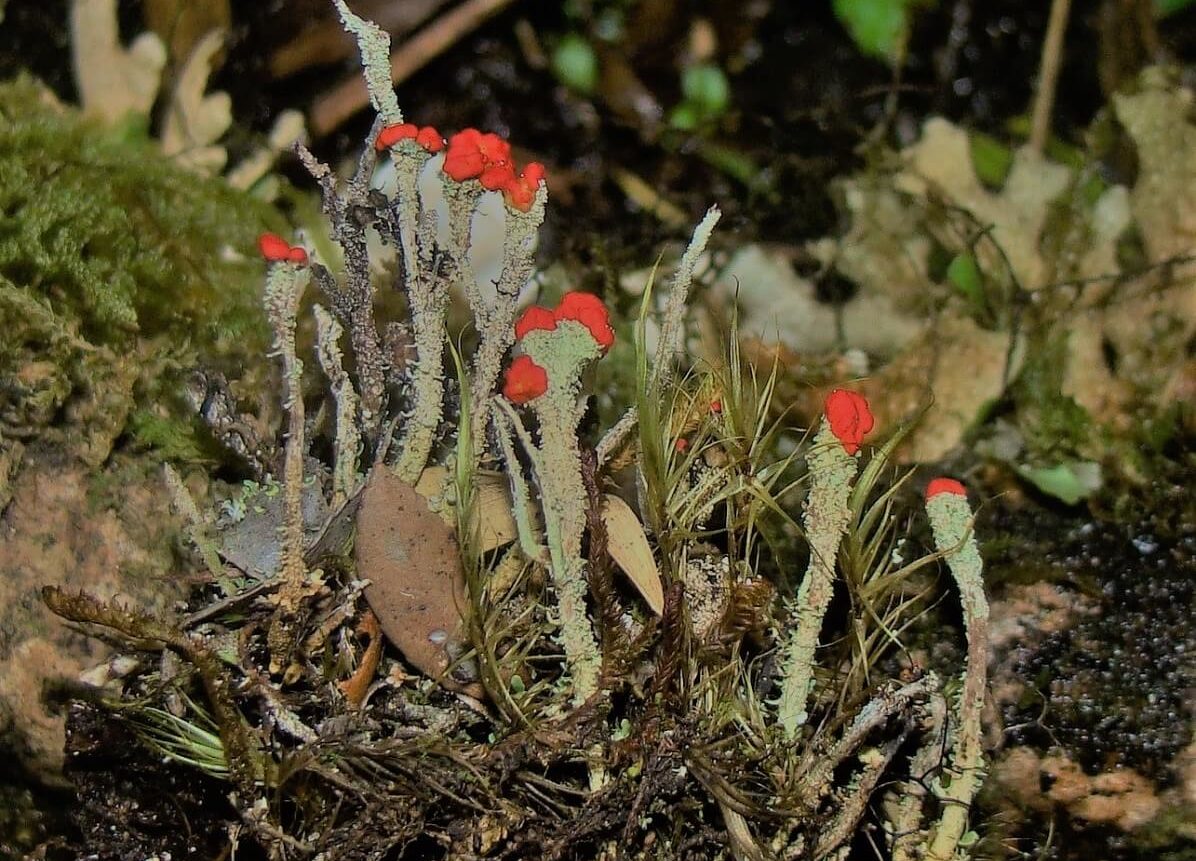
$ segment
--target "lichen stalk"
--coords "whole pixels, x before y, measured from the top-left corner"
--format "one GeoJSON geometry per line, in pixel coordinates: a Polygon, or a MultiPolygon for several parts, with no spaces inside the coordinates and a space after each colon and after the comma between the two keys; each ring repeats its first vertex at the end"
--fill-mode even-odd
{"type": "Polygon", "coordinates": [[[889,837],[893,861],[918,861],[926,835],[923,830],[924,803],[930,778],[940,765],[944,748],[947,714],[946,699],[936,691],[931,694],[925,707],[920,745],[909,758],[909,779],[898,784],[888,807],[891,827],[889,837]]]}
{"type": "Polygon", "coordinates": [[[572,320],[559,323],[555,332],[535,331],[523,338],[524,351],[537,364],[549,370],[549,387],[545,394],[531,402],[540,426],[541,444],[531,452],[541,492],[547,542],[560,615],[561,637],[572,680],[574,705],[580,706],[598,691],[602,656],[586,607],[587,583],[585,577],[586,563],[581,551],[586,521],[586,493],[581,468],[581,458],[576,434],[583,410],[579,399],[581,371],[602,352],[585,326],[572,320]]]}
{"type": "Polygon", "coordinates": [[[671,378],[674,366],[684,347],[684,323],[688,305],[689,292],[698,260],[705,251],[711,235],[721,216],[721,210],[712,205],[694,231],[690,242],[679,263],[669,287],[668,296],[653,365],[653,384],[659,388],[671,378]]]}
{"type": "Polygon", "coordinates": [[[305,412],[302,397],[302,362],[296,354],[295,343],[296,318],[307,275],[306,269],[289,263],[271,265],[267,276],[264,303],[266,313],[274,333],[274,349],[281,358],[283,367],[284,406],[288,415],[282,482],[284,490],[283,523],[281,534],[280,588],[277,597],[277,606],[268,637],[271,654],[271,672],[280,671],[294,644],[293,628],[299,608],[309,589],[304,553],[304,526],[301,506],[305,444],[305,412]]]}
{"type": "Polygon", "coordinates": [[[457,182],[444,178],[444,194],[448,209],[448,225],[449,253],[453,268],[451,276],[464,290],[477,326],[481,329],[486,327],[487,307],[481,293],[469,254],[471,242],[473,216],[477,208],[483,189],[477,181],[471,180],[457,182]]]}
{"type": "Polygon", "coordinates": [[[857,457],[849,455],[824,418],[808,458],[808,467],[812,481],[803,516],[803,524],[810,547],[810,559],[794,605],[794,615],[783,652],[781,690],[776,717],[786,736],[792,737],[808,718],[807,706],[813,677],[814,657],[824,618],[832,596],[838,549],[850,518],[849,500],[852,482],[858,470],[857,457]]]}
{"type": "Polygon", "coordinates": [[[962,689],[954,711],[955,725],[949,764],[944,774],[951,782],[936,784],[936,792],[943,806],[939,820],[931,829],[925,857],[931,861],[951,861],[966,830],[970,806],[983,778],[984,761],[980,721],[987,683],[988,627],[989,610],[982,579],[982,561],[973,531],[973,516],[965,494],[941,491],[927,499],[926,508],[936,546],[942,552],[960,593],[968,647],[962,689]]]}
{"type": "Polygon", "coordinates": [[[322,188],[322,210],[331,222],[333,238],[343,250],[346,282],[342,287],[328,270],[318,265],[312,266],[316,281],[335,314],[349,330],[361,389],[362,422],[369,436],[381,421],[388,363],[381,349],[373,308],[375,288],[371,274],[365,228],[360,219],[360,212],[365,203],[351,196],[347,198],[340,193],[336,179],[330,168],[300,144],[295,149],[305,167],[322,188]]]}
{"type": "Polygon", "coordinates": [[[418,176],[427,157],[414,143],[407,141],[394,150],[397,184],[396,195],[391,211],[392,225],[401,253],[404,272],[404,286],[408,296],[412,337],[416,353],[416,360],[412,375],[412,407],[402,427],[399,458],[394,471],[403,481],[414,484],[427,464],[443,416],[444,382],[444,353],[447,342],[446,317],[449,299],[449,289],[432,272],[431,251],[420,242],[422,209],[418,189],[418,176]]]}
{"type": "Polygon", "coordinates": [[[475,457],[480,460],[485,455],[485,430],[488,424],[491,393],[499,376],[503,359],[514,341],[513,326],[518,309],[518,298],[534,269],[534,248],[538,230],[543,221],[547,196],[546,189],[543,185],[538,189],[533,205],[526,214],[508,207],[505,211],[506,223],[503,266],[496,288],[495,302],[479,317],[479,308],[474,310],[480,337],[472,368],[472,400],[476,407],[471,418],[475,457]]]}
{"type": "Polygon", "coordinates": [[[376,24],[358,16],[351,11],[343,0],[333,0],[345,30],[354,36],[357,41],[370,101],[377,113],[389,124],[402,122],[403,118],[394,89],[390,65],[390,35],[376,24]]]}
{"type": "Polygon", "coordinates": [[[323,306],[315,305],[314,312],[317,328],[317,356],[331,386],[336,407],[335,447],[331,504],[334,509],[343,504],[356,489],[358,482],[358,463],[361,446],[361,436],[358,424],[359,398],[343,365],[343,358],[339,344],[344,329],[323,306]]]}

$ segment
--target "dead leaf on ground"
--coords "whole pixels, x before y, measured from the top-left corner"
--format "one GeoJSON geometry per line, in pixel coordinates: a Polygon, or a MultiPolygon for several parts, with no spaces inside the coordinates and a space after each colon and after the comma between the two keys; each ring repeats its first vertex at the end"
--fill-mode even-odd
{"type": "MultiPolygon", "coordinates": [[[[479,548],[481,552],[488,552],[516,540],[518,533],[505,477],[496,472],[478,471],[475,475],[476,481],[475,490],[480,529],[479,548]]],[[[445,467],[436,466],[425,469],[416,485],[416,491],[423,496],[447,524],[455,527],[456,520],[452,505],[442,503],[448,478],[445,467]]]]}
{"type": "Polygon", "coordinates": [[[461,676],[467,667],[456,660],[469,649],[464,616],[468,607],[466,585],[455,536],[449,525],[429,507],[427,500],[412,486],[399,480],[388,468],[374,469],[364,490],[358,515],[355,557],[358,576],[371,582],[364,593],[386,636],[413,666],[450,689],[482,696],[480,686],[461,676]]]}

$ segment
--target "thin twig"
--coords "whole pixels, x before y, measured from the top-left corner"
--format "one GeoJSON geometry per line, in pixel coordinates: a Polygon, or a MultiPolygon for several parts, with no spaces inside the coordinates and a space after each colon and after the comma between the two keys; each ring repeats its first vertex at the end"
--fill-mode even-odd
{"type": "MultiPolygon", "coordinates": [[[[467,0],[439,18],[406,42],[391,55],[391,77],[395,86],[407,79],[466,35],[516,1],[514,0],[467,0]]],[[[369,103],[367,88],[360,74],[353,74],[315,100],[309,115],[309,126],[314,137],[321,137],[336,129],[369,103]]]]}
{"type": "Polygon", "coordinates": [[[1033,107],[1029,146],[1035,152],[1041,154],[1050,131],[1051,117],[1062,57],[1063,43],[1069,15],[1070,0],[1052,0],[1049,20],[1041,57],[1037,90],[1033,107]]]}

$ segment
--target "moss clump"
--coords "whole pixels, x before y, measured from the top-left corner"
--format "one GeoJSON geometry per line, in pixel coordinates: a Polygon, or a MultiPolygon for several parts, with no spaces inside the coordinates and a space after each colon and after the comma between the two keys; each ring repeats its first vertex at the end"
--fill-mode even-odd
{"type": "Polygon", "coordinates": [[[244,255],[262,229],[281,226],[281,217],[266,204],[215,180],[189,173],[159,154],[151,141],[105,128],[60,105],[38,81],[24,77],[0,84],[0,318],[7,334],[0,350],[0,370],[10,383],[0,393],[0,429],[13,438],[43,438],[46,427],[79,429],[102,417],[105,427],[82,447],[101,460],[135,403],[156,400],[172,370],[193,366],[198,356],[223,370],[236,370],[268,344],[257,306],[261,266],[255,255],[244,255]]]}

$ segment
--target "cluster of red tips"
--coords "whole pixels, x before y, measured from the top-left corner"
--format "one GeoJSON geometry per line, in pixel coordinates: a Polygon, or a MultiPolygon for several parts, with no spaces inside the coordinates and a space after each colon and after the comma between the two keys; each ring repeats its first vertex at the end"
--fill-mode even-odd
{"type": "Polygon", "coordinates": [[[609,313],[601,300],[595,295],[582,292],[571,292],[564,295],[556,309],[552,310],[539,306],[534,306],[527,308],[515,323],[515,339],[521,339],[530,332],[536,330],[553,331],[561,321],[570,320],[580,323],[587,328],[604,355],[614,343],[615,335],[609,320],[609,313]]]}
{"type": "Polygon", "coordinates": [[[966,489],[962,483],[955,479],[944,477],[939,477],[930,481],[925,492],[925,497],[927,501],[942,493],[948,493],[966,497],[966,489]]]}
{"type": "Polygon", "coordinates": [[[522,355],[515,358],[507,369],[503,389],[504,396],[514,404],[523,404],[541,396],[547,391],[548,383],[546,370],[532,360],[529,356],[522,355]]]}
{"type": "Polygon", "coordinates": [[[509,206],[524,212],[528,211],[534,201],[536,192],[544,178],[545,170],[541,163],[533,162],[526,164],[517,174],[509,143],[494,133],[483,133],[472,127],[456,133],[449,140],[443,170],[454,181],[461,182],[476,178],[483,188],[492,191],[502,191],[509,206]]]}
{"type": "Polygon", "coordinates": [[[512,177],[503,188],[504,198],[509,206],[522,212],[529,211],[535,199],[536,193],[545,176],[545,168],[540,162],[530,162],[525,166],[518,176],[512,177]]]}
{"type": "Polygon", "coordinates": [[[854,455],[859,449],[864,437],[873,429],[875,421],[866,399],[858,393],[842,389],[834,389],[827,398],[824,407],[827,420],[833,434],[842,444],[847,455],[854,455]]]}
{"type": "Polygon", "coordinates": [[[286,240],[276,234],[270,233],[263,233],[258,240],[258,248],[263,258],[269,262],[287,262],[302,266],[308,262],[308,255],[304,248],[290,245],[286,240]]]}
{"type": "Polygon", "coordinates": [[[410,123],[385,126],[379,133],[375,141],[375,147],[380,152],[387,150],[404,140],[411,139],[426,151],[430,153],[437,153],[444,149],[445,145],[444,139],[436,129],[430,126],[420,128],[410,123]]]}

